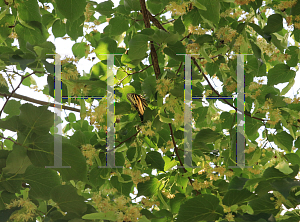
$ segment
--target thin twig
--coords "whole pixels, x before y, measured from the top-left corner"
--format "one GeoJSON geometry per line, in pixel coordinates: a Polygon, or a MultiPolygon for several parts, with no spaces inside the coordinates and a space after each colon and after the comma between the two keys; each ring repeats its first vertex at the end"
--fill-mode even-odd
{"type": "MultiPolygon", "coordinates": [[[[186,174],[187,170],[184,167],[183,163],[180,157],[178,152],[178,148],[176,144],[176,141],[175,140],[173,131],[171,123],[169,123],[170,132],[173,144],[175,153],[176,153],[176,155],[178,158],[180,164],[183,168],[183,169],[186,174]]],[[[194,181],[189,177],[188,178],[191,185],[192,185],[194,181]]],[[[197,192],[196,196],[200,194],[201,194],[201,192],[197,190],[194,190],[197,192]]],[[[166,113],[165,109],[164,112],[166,113]]]]}
{"type": "Polygon", "coordinates": [[[32,73],[26,76],[22,76],[21,79],[20,83],[18,85],[6,98],[6,100],[0,112],[0,118],[1,116],[1,115],[7,103],[12,96],[21,85],[24,80],[33,74],[35,73],[32,73]]]}
{"type": "Polygon", "coordinates": [[[178,70],[177,70],[175,75],[177,75],[179,72],[182,66],[183,62],[181,62],[179,66],[178,70]]]}
{"type": "Polygon", "coordinates": [[[193,33],[189,33],[187,36],[183,37],[180,41],[182,41],[186,38],[190,38],[188,37],[193,33]]]}

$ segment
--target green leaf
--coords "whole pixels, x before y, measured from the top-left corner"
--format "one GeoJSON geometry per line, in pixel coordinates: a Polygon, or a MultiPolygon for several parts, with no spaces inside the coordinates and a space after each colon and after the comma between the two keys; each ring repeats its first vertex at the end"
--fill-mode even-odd
{"type": "Polygon", "coordinates": [[[260,158],[261,156],[261,150],[260,149],[256,149],[256,150],[253,155],[251,159],[250,161],[249,159],[248,165],[251,166],[255,165],[260,158]]]}
{"type": "Polygon", "coordinates": [[[146,160],[145,158],[147,164],[150,164],[150,167],[153,168],[157,169],[161,171],[164,171],[164,167],[165,163],[160,153],[156,151],[150,151],[152,152],[148,152],[146,156],[146,160]]]}
{"type": "Polygon", "coordinates": [[[296,74],[294,70],[290,70],[290,68],[288,65],[284,64],[278,64],[273,67],[273,68],[269,70],[268,75],[268,80],[267,85],[272,86],[277,84],[280,83],[288,82],[295,77],[296,74]]]}
{"type": "Polygon", "coordinates": [[[290,80],[286,87],[285,87],[281,90],[280,95],[284,95],[289,92],[292,87],[294,86],[295,82],[295,78],[294,78],[290,79],[290,80]]]}
{"type": "Polygon", "coordinates": [[[298,0],[295,5],[291,8],[291,15],[295,16],[300,14],[300,3],[298,0]]]}
{"type": "Polygon", "coordinates": [[[204,17],[206,19],[212,22],[216,27],[219,22],[220,18],[220,1],[218,0],[203,0],[205,1],[200,1],[202,5],[207,9],[205,10],[198,9],[200,10],[199,11],[200,15],[204,17]]]}
{"type": "Polygon", "coordinates": [[[283,131],[284,132],[280,132],[275,135],[274,136],[274,141],[277,146],[278,144],[278,147],[287,151],[291,152],[292,147],[293,143],[293,137],[289,134],[287,132],[283,131]]]}
{"type": "Polygon", "coordinates": [[[257,59],[261,59],[261,50],[260,49],[254,42],[250,41],[251,46],[254,54],[257,59]]]}
{"type": "Polygon", "coordinates": [[[193,4],[199,9],[206,11],[207,9],[203,4],[202,5],[200,0],[193,0],[193,4]]]}
{"type": "Polygon", "coordinates": [[[59,10],[61,14],[67,18],[70,22],[71,23],[80,18],[83,14],[85,9],[86,3],[86,1],[84,0],[65,0],[63,1],[57,1],[55,2],[58,10],[59,10]]]}
{"type": "MultiPolygon", "coordinates": [[[[62,143],[62,167],[63,166],[69,166],[72,168],[54,168],[58,171],[59,171],[64,181],[65,180],[85,180],[87,175],[86,162],[86,160],[79,149],[73,145],[68,143],[62,143]]],[[[61,157],[55,157],[57,158],[61,158],[61,157]]]]}
{"type": "Polygon", "coordinates": [[[7,158],[6,163],[6,167],[3,168],[3,173],[8,174],[24,174],[28,166],[32,164],[31,163],[26,153],[26,149],[25,148],[18,145],[14,145],[13,150],[14,151],[10,152],[7,158]]]}
{"type": "Polygon", "coordinates": [[[65,36],[66,32],[66,24],[65,24],[59,19],[55,21],[52,26],[52,32],[55,37],[56,38],[65,36]]]}
{"type": "Polygon", "coordinates": [[[158,117],[160,117],[160,121],[164,123],[172,123],[172,119],[165,117],[161,115],[158,117]]]}
{"type": "Polygon", "coordinates": [[[21,105],[19,101],[14,100],[10,99],[5,106],[4,111],[6,113],[12,115],[19,115],[20,113],[20,109],[19,109],[21,105]]]}
{"type": "Polygon", "coordinates": [[[196,136],[195,141],[196,142],[212,143],[221,138],[220,134],[219,133],[214,131],[210,129],[203,129],[199,131],[196,136]]]}
{"type": "Polygon", "coordinates": [[[123,16],[116,16],[109,21],[109,25],[107,26],[108,32],[109,32],[111,36],[115,36],[120,35],[124,32],[128,30],[129,26],[128,24],[128,20],[123,16]]]}
{"type": "Polygon", "coordinates": [[[202,45],[205,43],[213,43],[213,37],[211,35],[205,34],[204,35],[200,35],[196,40],[195,43],[199,43],[197,44],[202,45]]]}
{"type": "Polygon", "coordinates": [[[278,32],[282,30],[283,26],[283,17],[279,14],[273,14],[268,17],[267,25],[263,28],[265,29],[263,29],[264,33],[269,34],[276,32],[278,32]]]}
{"type": "Polygon", "coordinates": [[[248,136],[253,136],[262,125],[263,127],[263,124],[259,121],[246,115],[245,116],[245,131],[248,136]]]}
{"type": "Polygon", "coordinates": [[[188,27],[191,23],[193,26],[197,26],[202,23],[202,19],[200,15],[201,12],[200,11],[198,8],[193,8],[192,10],[187,13],[183,15],[182,19],[185,26],[188,27]]]}
{"type": "Polygon", "coordinates": [[[289,166],[289,164],[284,161],[283,161],[279,163],[278,163],[276,167],[275,168],[279,170],[281,172],[287,175],[293,172],[293,171],[289,166]]]}
{"type": "Polygon", "coordinates": [[[179,17],[174,23],[174,31],[178,32],[178,34],[182,35],[185,31],[185,27],[182,21],[181,17],[179,17]]]}
{"type": "Polygon", "coordinates": [[[154,34],[151,37],[151,39],[154,39],[152,40],[158,43],[166,43],[175,44],[179,39],[179,35],[177,32],[176,34],[164,32],[166,31],[160,29],[156,30],[154,34]]]}
{"type": "Polygon", "coordinates": [[[76,188],[71,185],[59,185],[61,186],[57,186],[50,192],[51,198],[59,207],[63,212],[73,213],[81,216],[87,209],[87,205],[84,201],[86,199],[82,196],[78,195],[77,190],[76,188]]]}
{"type": "Polygon", "coordinates": [[[16,2],[18,5],[18,16],[19,18],[27,23],[31,21],[36,21],[41,22],[41,20],[40,9],[37,1],[35,0],[27,0],[25,4],[24,1],[20,0],[15,0],[15,4],[16,2]]]}
{"type": "Polygon", "coordinates": [[[21,114],[20,112],[19,119],[20,117],[20,122],[28,127],[31,131],[36,133],[39,134],[47,134],[54,123],[53,118],[53,113],[50,111],[46,109],[49,108],[45,106],[41,106],[37,107],[31,104],[26,103],[28,104],[23,104],[20,108],[21,114]]]}
{"type": "Polygon", "coordinates": [[[231,206],[236,204],[240,204],[244,202],[245,202],[245,200],[255,194],[251,193],[248,189],[243,189],[241,190],[228,190],[228,192],[227,192],[222,200],[223,204],[227,206],[231,206]]]}
{"type": "Polygon", "coordinates": [[[292,57],[288,60],[287,61],[287,65],[291,67],[293,67],[297,66],[298,60],[299,62],[298,55],[300,55],[300,51],[298,47],[296,46],[289,46],[286,51],[287,54],[291,56],[292,57]]]}
{"type": "Polygon", "coordinates": [[[131,176],[123,174],[121,174],[121,179],[122,177],[123,181],[119,181],[118,176],[115,176],[111,177],[110,181],[113,187],[117,189],[119,193],[125,196],[129,196],[129,194],[131,191],[133,184],[131,176]]]}
{"type": "Polygon", "coordinates": [[[38,27],[32,26],[31,26],[33,29],[28,28],[21,25],[22,24],[18,24],[15,26],[15,30],[18,36],[19,43],[21,48],[26,48],[26,43],[28,42],[32,45],[36,45],[41,44],[46,41],[47,38],[46,37],[41,31],[38,27]]]}
{"type": "Polygon", "coordinates": [[[31,165],[27,168],[25,173],[23,176],[24,181],[29,184],[30,184],[30,189],[29,193],[33,197],[45,200],[49,200],[50,198],[50,193],[53,188],[59,185],[60,185],[60,179],[57,173],[53,170],[48,168],[44,168],[36,167],[31,165]]]}
{"type": "Polygon", "coordinates": [[[214,221],[219,219],[224,212],[223,213],[223,209],[224,208],[219,205],[219,200],[216,196],[212,195],[204,194],[202,194],[194,198],[188,200],[184,203],[181,205],[177,218],[176,222],[185,222],[208,221],[214,221]]]}
{"type": "Polygon", "coordinates": [[[129,48],[130,48],[128,52],[128,57],[132,60],[144,58],[148,49],[148,36],[146,35],[140,34],[136,34],[129,42],[129,48]]]}
{"type": "Polygon", "coordinates": [[[111,14],[115,12],[115,9],[113,9],[114,5],[114,4],[111,0],[107,0],[109,1],[102,2],[98,4],[97,3],[97,7],[98,8],[94,9],[102,15],[109,17],[111,17],[111,14]]]}
{"type": "Polygon", "coordinates": [[[249,201],[249,204],[252,209],[253,209],[254,213],[254,214],[265,213],[276,215],[279,210],[280,209],[275,209],[275,202],[269,199],[274,196],[273,194],[269,193],[267,193],[267,194],[254,200],[249,201]]]}
{"type": "Polygon", "coordinates": [[[139,0],[124,0],[124,5],[126,10],[140,11],[141,9],[139,0]]]}
{"type": "Polygon", "coordinates": [[[76,58],[77,57],[79,59],[87,55],[88,53],[86,52],[89,52],[89,46],[84,42],[80,42],[82,43],[75,43],[72,47],[72,51],[76,58]]]}
{"type": "MultiPolygon", "coordinates": [[[[109,37],[103,37],[105,38],[101,38],[98,44],[98,45],[94,51],[99,59],[102,60],[107,60],[107,55],[105,54],[114,54],[116,52],[117,48],[117,44],[115,40],[109,37]],[[98,54],[102,54],[103,55],[98,55],[98,54]]],[[[104,70],[103,70],[106,74],[106,67],[103,67],[104,70]]]]}
{"type": "Polygon", "coordinates": [[[116,212],[112,211],[111,211],[104,213],[105,212],[93,213],[87,214],[82,217],[82,219],[89,220],[103,220],[107,221],[105,220],[112,221],[117,221],[117,217],[116,212]]]}
{"type": "Polygon", "coordinates": [[[137,196],[139,196],[143,195],[147,197],[149,197],[157,193],[159,188],[160,188],[161,184],[162,183],[157,180],[159,179],[153,178],[149,178],[151,179],[144,182],[140,183],[137,184],[138,193],[137,196]]]}
{"type": "Polygon", "coordinates": [[[78,37],[83,36],[83,26],[85,18],[85,16],[84,15],[72,22],[69,21],[71,20],[67,20],[66,27],[67,34],[71,37],[72,40],[76,40],[78,37]]]}
{"type": "Polygon", "coordinates": [[[300,162],[300,158],[297,154],[293,153],[288,153],[283,156],[289,161],[287,162],[291,163],[293,165],[299,164],[300,162]]]}
{"type": "Polygon", "coordinates": [[[163,2],[157,2],[149,0],[146,3],[147,9],[152,13],[150,14],[154,14],[154,15],[159,13],[163,10],[164,6],[162,3],[163,2]]]}
{"type": "Polygon", "coordinates": [[[186,53],[185,48],[182,43],[181,41],[178,41],[174,44],[170,44],[170,42],[164,50],[163,50],[165,54],[166,54],[175,60],[178,61],[184,62],[184,56],[182,55],[176,55],[179,54],[184,54],[186,53]]]}

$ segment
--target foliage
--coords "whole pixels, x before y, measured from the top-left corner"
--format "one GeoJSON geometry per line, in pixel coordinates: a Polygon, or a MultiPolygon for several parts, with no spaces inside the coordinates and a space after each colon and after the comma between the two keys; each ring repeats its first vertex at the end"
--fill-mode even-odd
{"type": "Polygon", "coordinates": [[[294,84],[300,56],[300,1],[206,0],[175,1],[165,0],[121,0],[118,7],[110,0],[99,3],[87,0],[2,0],[0,15],[0,95],[5,100],[0,112],[8,114],[0,120],[2,147],[0,151],[1,189],[0,214],[1,221],[134,221],[153,222],[174,221],[178,222],[193,221],[300,221],[300,214],[296,207],[299,203],[300,183],[298,177],[300,158],[300,143],[299,134],[300,105],[298,97],[293,99],[284,96],[294,84]],[[235,100],[217,99],[231,107],[233,111],[223,111],[216,107],[216,99],[209,100],[209,106],[204,106],[200,100],[193,99],[193,144],[192,164],[199,168],[189,168],[184,163],[184,63],[186,54],[192,54],[192,75],[193,97],[211,96],[218,97],[232,96],[236,90],[237,84],[236,70],[237,64],[236,54],[254,54],[245,58],[245,159],[247,168],[234,168],[236,156],[236,113],[235,100]],[[44,94],[54,97],[54,64],[52,59],[57,46],[47,40],[52,34],[56,38],[70,39],[76,41],[72,48],[75,58],[62,59],[62,96],[73,97],[64,101],[63,109],[73,111],[65,118],[67,124],[61,137],[56,134],[56,128],[53,123],[53,113],[48,108],[51,104],[17,94],[17,90],[22,85],[36,89],[34,78],[47,76],[47,85],[42,90],[44,94]],[[106,165],[106,124],[107,56],[102,54],[114,54],[116,72],[115,79],[115,164],[124,168],[98,168],[106,165]],[[137,112],[132,109],[126,96],[129,92],[144,96],[148,104],[144,114],[144,125],[140,121],[137,112]],[[89,58],[94,51],[99,60],[85,76],[77,69],[78,60],[89,58]],[[62,165],[72,168],[44,168],[54,164],[54,137],[62,141],[62,165]],[[211,82],[213,78],[222,82],[222,91],[218,92],[211,82]],[[144,198],[139,202],[132,203],[132,193],[144,198]],[[17,133],[15,138],[5,136],[4,129],[17,133]],[[259,127],[264,128],[262,140],[257,142],[259,127]],[[288,83],[281,92],[274,86],[280,83],[288,83]],[[106,26],[101,34],[96,28],[106,22],[106,26]],[[81,105],[81,110],[69,107],[71,103],[81,105]],[[92,103],[97,100],[96,96],[102,98],[96,108],[92,103]],[[77,120],[73,112],[79,111],[82,119],[77,120]],[[282,216],[283,206],[291,211],[282,216]],[[85,100],[73,98],[74,96],[91,97],[85,100]],[[13,98],[24,100],[32,103],[21,103],[13,98]],[[16,88],[10,85],[20,79],[16,88]],[[172,14],[170,19],[165,16],[168,11],[172,14]],[[289,28],[282,28],[285,21],[289,28]],[[18,46],[12,43],[18,40],[18,46]]]}

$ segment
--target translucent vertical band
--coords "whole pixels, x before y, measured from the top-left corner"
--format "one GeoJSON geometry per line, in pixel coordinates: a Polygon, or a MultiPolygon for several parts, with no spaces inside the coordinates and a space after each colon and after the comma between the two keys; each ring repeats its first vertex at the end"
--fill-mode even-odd
{"type": "Polygon", "coordinates": [[[115,145],[114,126],[114,105],[115,101],[114,96],[114,75],[113,71],[114,59],[114,54],[106,54],[107,56],[107,155],[107,165],[105,166],[98,166],[98,168],[123,168],[123,166],[116,166],[115,163],[115,154],[114,149],[115,145]]]}
{"type": "MultiPolygon", "coordinates": [[[[237,166],[228,166],[234,168],[250,168],[253,166],[245,166],[245,119],[244,114],[245,102],[244,83],[245,79],[244,72],[244,56],[249,54],[237,54],[237,109],[237,125],[236,158],[236,162],[237,166]]],[[[184,102],[185,106],[184,113],[184,164],[189,168],[201,168],[198,166],[192,166],[192,123],[191,125],[192,115],[191,107],[192,99],[192,91],[191,84],[192,86],[191,77],[191,55],[197,55],[195,54],[175,54],[178,55],[185,55],[185,75],[184,102]]],[[[184,166],[177,166],[177,168],[184,168],[184,166]]],[[[215,99],[219,99],[217,96],[215,99]]]]}
{"type": "Polygon", "coordinates": [[[45,168],[71,168],[71,166],[62,166],[62,125],[60,121],[61,119],[61,105],[62,107],[61,98],[62,98],[61,93],[62,86],[61,77],[61,56],[58,54],[52,54],[55,55],[55,79],[54,90],[55,104],[54,111],[56,115],[54,119],[54,127],[56,126],[58,131],[56,132],[58,133],[54,133],[54,166],[45,166],[45,168]]]}
{"type": "Polygon", "coordinates": [[[228,166],[231,168],[252,168],[252,166],[245,166],[245,118],[244,114],[245,106],[245,94],[244,89],[245,85],[244,66],[244,55],[253,55],[251,54],[234,54],[237,55],[237,120],[236,151],[236,166],[228,166]]]}

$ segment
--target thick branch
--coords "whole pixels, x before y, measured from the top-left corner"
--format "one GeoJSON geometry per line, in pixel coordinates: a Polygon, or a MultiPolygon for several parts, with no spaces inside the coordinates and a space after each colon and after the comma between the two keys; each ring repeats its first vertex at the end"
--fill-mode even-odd
{"type": "MultiPolygon", "coordinates": [[[[53,103],[46,102],[34,99],[26,96],[20,95],[16,93],[12,94],[12,95],[10,94],[0,93],[0,96],[4,96],[6,97],[10,95],[11,95],[11,97],[19,99],[28,101],[34,103],[42,105],[48,105],[52,107],[55,107],[55,104],[53,103]]],[[[69,106],[62,105],[62,109],[68,110],[76,112],[80,112],[80,110],[72,107],[67,107],[69,106]]]]}
{"type": "Polygon", "coordinates": [[[150,19],[155,26],[160,29],[165,30],[163,31],[168,32],[162,25],[155,17],[151,15],[151,14],[147,9],[149,19],[150,19]]]}
{"type": "MultiPolygon", "coordinates": [[[[150,41],[151,55],[153,65],[156,77],[156,79],[158,79],[160,75],[160,70],[158,61],[158,57],[154,46],[153,41],[150,41]]],[[[147,9],[146,7],[145,0],[140,0],[141,9],[143,16],[143,18],[145,25],[146,28],[150,28],[149,14],[147,9]]]]}

